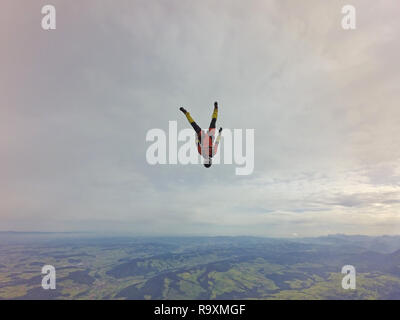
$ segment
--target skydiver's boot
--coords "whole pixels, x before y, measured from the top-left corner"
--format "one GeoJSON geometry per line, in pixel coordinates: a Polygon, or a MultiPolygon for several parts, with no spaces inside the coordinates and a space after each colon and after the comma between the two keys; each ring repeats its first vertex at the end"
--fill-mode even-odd
{"type": "Polygon", "coordinates": [[[214,110],[212,115],[212,119],[215,119],[216,121],[218,114],[218,104],[216,101],[214,104],[214,110]]]}

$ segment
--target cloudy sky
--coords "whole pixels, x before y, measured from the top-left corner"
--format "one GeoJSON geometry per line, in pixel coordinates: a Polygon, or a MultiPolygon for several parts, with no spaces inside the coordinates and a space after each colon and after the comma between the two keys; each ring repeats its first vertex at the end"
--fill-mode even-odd
{"type": "Polygon", "coordinates": [[[341,26],[343,1],[296,0],[140,1],[52,0],[57,12],[57,29],[49,32],[41,29],[41,9],[45,1],[5,0],[0,6],[0,230],[121,232],[142,235],[211,235],[314,236],[336,233],[359,234],[400,234],[400,62],[400,7],[397,0],[351,0],[357,11],[357,30],[345,31],[341,26]],[[214,165],[209,170],[200,165],[149,165],[146,161],[146,133],[153,128],[168,130],[168,120],[178,120],[178,130],[187,128],[189,124],[177,108],[184,105],[200,125],[208,126],[214,100],[220,103],[218,125],[228,128],[255,129],[255,168],[252,175],[235,176],[235,165],[214,165]]]}

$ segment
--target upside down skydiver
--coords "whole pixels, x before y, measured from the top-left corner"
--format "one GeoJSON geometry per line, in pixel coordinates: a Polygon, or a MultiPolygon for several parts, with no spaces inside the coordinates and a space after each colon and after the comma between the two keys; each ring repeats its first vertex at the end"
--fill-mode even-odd
{"type": "Polygon", "coordinates": [[[183,112],[196,133],[196,138],[197,147],[199,154],[203,156],[205,160],[204,165],[207,168],[211,167],[212,161],[212,157],[216,154],[221,137],[222,128],[219,129],[219,134],[215,140],[215,134],[216,122],[218,114],[218,104],[216,101],[214,104],[214,110],[212,115],[212,119],[207,133],[201,129],[193,119],[188,111],[187,111],[182,107],[179,109],[183,112]]]}

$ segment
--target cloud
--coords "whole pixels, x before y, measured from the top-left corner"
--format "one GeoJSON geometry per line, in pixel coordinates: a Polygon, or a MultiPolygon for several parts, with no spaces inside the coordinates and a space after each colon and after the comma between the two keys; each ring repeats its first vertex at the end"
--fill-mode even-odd
{"type": "Polygon", "coordinates": [[[40,29],[40,2],[7,1],[0,15],[0,40],[7,44],[0,54],[5,67],[0,76],[0,159],[1,229],[63,231],[78,230],[131,232],[137,234],[248,234],[281,236],[335,233],[398,233],[400,157],[398,92],[399,74],[397,59],[400,49],[397,40],[400,32],[396,2],[356,1],[358,28],[354,31],[345,31],[340,27],[341,1],[296,3],[292,1],[254,1],[250,3],[230,1],[184,3],[180,1],[123,1],[109,3],[87,0],[78,5],[63,1],[54,1],[57,11],[57,31],[45,32],[40,29]],[[226,128],[255,128],[255,173],[247,177],[235,176],[233,165],[218,165],[206,170],[201,166],[150,166],[145,160],[147,130],[154,128],[168,129],[168,120],[178,120],[179,130],[189,126],[177,109],[184,105],[202,127],[208,125],[214,100],[221,102],[218,124],[226,128]]]}

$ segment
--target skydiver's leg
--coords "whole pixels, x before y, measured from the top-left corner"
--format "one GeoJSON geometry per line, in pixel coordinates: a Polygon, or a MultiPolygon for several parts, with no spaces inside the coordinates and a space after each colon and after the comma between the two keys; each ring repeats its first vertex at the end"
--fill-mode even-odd
{"type": "Polygon", "coordinates": [[[186,111],[182,106],[180,109],[185,115],[191,125],[198,135],[200,135],[201,129],[193,119],[190,114],[190,113],[186,111]]]}
{"type": "Polygon", "coordinates": [[[216,101],[214,104],[214,110],[212,115],[212,119],[209,128],[209,133],[210,131],[213,135],[215,132],[216,124],[218,113],[218,104],[216,101]]]}

